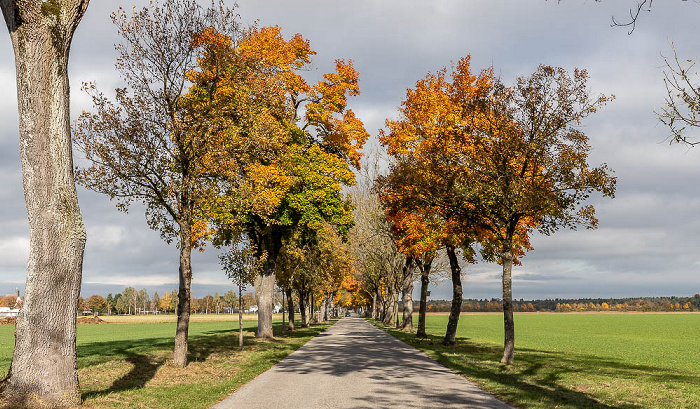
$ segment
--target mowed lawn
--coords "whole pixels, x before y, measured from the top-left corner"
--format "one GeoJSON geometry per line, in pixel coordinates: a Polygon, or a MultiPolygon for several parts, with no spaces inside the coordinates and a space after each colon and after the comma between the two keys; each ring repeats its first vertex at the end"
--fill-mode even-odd
{"type": "Polygon", "coordinates": [[[700,313],[595,314],[535,313],[516,314],[516,352],[514,366],[500,365],[503,341],[503,319],[501,314],[463,314],[460,318],[458,330],[458,346],[445,348],[440,344],[449,318],[445,315],[428,315],[426,329],[431,338],[417,341],[413,335],[390,330],[392,334],[411,344],[517,407],[534,408],[700,408],[700,313]]]}
{"type": "MultiPolygon", "coordinates": [[[[244,320],[244,351],[238,351],[238,327],[237,316],[193,316],[189,332],[189,364],[185,369],[172,366],[175,326],[175,317],[108,317],[109,324],[79,324],[77,338],[79,377],[85,408],[207,408],[261,373],[325,329],[329,325],[317,325],[281,336],[281,320],[274,323],[275,340],[258,340],[254,338],[257,320],[244,320]]],[[[14,341],[13,337],[14,325],[2,325],[0,329],[0,376],[4,376],[9,369],[14,341]]]]}

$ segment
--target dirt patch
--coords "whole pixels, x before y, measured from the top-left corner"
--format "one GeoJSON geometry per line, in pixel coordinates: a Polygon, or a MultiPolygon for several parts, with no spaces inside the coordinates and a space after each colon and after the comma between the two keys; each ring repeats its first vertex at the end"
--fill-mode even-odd
{"type": "Polygon", "coordinates": [[[16,322],[16,317],[4,317],[0,318],[0,325],[14,325],[16,322]]]}
{"type": "Polygon", "coordinates": [[[104,321],[98,317],[94,316],[92,317],[81,317],[77,318],[77,324],[106,324],[109,322],[104,321]]]}

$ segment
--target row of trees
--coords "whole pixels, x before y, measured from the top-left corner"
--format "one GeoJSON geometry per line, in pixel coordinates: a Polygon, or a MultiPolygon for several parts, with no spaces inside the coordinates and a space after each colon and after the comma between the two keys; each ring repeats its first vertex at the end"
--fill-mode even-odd
{"type": "MultiPolygon", "coordinates": [[[[350,65],[343,64],[313,91],[293,72],[309,61],[310,51],[299,36],[289,42],[275,41],[274,29],[239,32],[233,14],[225,10],[203,10],[190,1],[174,0],[161,8],[156,4],[128,18],[122,11],[114,17],[124,39],[118,66],[133,94],[118,89],[116,106],[95,91],[96,116],[84,116],[75,140],[101,138],[115,142],[82,147],[97,166],[80,176],[84,184],[118,198],[124,210],[132,199],[145,202],[150,226],[159,230],[167,241],[177,239],[180,250],[180,280],[175,364],[185,365],[191,274],[190,253],[212,224],[229,228],[224,240],[247,235],[261,269],[255,278],[261,303],[268,306],[282,238],[291,237],[295,227],[306,226],[317,232],[323,222],[346,227],[347,211],[335,212],[332,205],[310,212],[323,194],[289,196],[293,182],[322,182],[324,178],[304,178],[282,165],[301,165],[307,159],[328,164],[334,155],[352,163],[360,159],[358,150],[366,136],[358,120],[344,107],[345,92],[358,93],[350,65]],[[289,112],[307,108],[306,124],[299,126],[289,112]],[[201,187],[215,180],[228,196],[201,187]],[[200,149],[212,140],[227,149],[200,149]],[[209,68],[194,72],[199,56],[209,68]],[[110,161],[109,151],[117,152],[120,161],[110,161]],[[216,158],[232,158],[230,167],[216,158]],[[204,48],[223,51],[205,55],[204,48]],[[128,135],[141,135],[141,140],[129,140],[128,135]],[[313,136],[308,127],[322,130],[313,136]],[[244,87],[218,87],[227,83],[244,87]],[[133,167],[139,160],[145,167],[133,167]]],[[[11,369],[1,388],[5,397],[19,405],[69,406],[80,402],[75,354],[75,316],[82,273],[82,256],[86,239],[73,178],[69,114],[68,57],[72,38],[90,0],[0,0],[0,5],[12,42],[16,61],[22,172],[30,229],[30,248],[24,304],[18,320],[11,369]]],[[[463,235],[487,244],[485,253],[503,261],[506,334],[506,352],[512,332],[512,313],[509,317],[510,267],[518,250],[527,248],[528,229],[545,225],[540,217],[519,211],[489,213],[495,199],[508,207],[514,203],[497,192],[522,200],[521,194],[499,190],[499,183],[481,193],[493,200],[466,200],[458,194],[454,200],[479,217],[462,224],[465,212],[447,203],[418,196],[420,206],[406,208],[392,215],[417,214],[424,221],[451,221],[444,237],[460,237],[445,244],[452,272],[456,304],[462,301],[457,255],[460,248],[465,258],[474,256],[463,235]],[[491,222],[507,220],[506,226],[491,222]]],[[[671,96],[666,118],[673,129],[674,122],[686,124],[676,134],[679,140],[686,141],[683,129],[695,127],[697,93],[680,82],[669,82],[669,87],[681,92],[671,96]],[[688,106],[691,116],[674,109],[679,106],[688,106]]],[[[390,280],[374,280],[384,288],[373,292],[395,300],[398,285],[390,280]]],[[[448,185],[438,184],[441,189],[466,186],[448,172],[448,185]]],[[[261,317],[262,335],[271,334],[267,308],[261,317]]],[[[429,260],[432,249],[404,264],[408,272],[418,259],[429,260]]],[[[341,184],[350,180],[325,168],[323,173],[341,184]]],[[[502,166],[518,167],[531,161],[527,154],[523,163],[513,163],[503,156],[502,166]]],[[[530,170],[531,179],[541,176],[537,170],[551,163],[536,163],[530,170]]],[[[496,153],[498,143],[473,147],[496,153]]],[[[515,114],[503,129],[522,122],[515,114]]],[[[592,212],[584,210],[582,217],[591,221],[592,212]]],[[[451,113],[441,123],[451,123],[454,117],[451,113]]],[[[501,116],[482,115],[488,122],[501,116]]],[[[498,141],[514,141],[499,134],[498,141]]],[[[504,178],[508,187],[516,180],[504,178]]],[[[682,71],[673,78],[687,78],[682,71]]]]}
{"type": "MultiPolygon", "coordinates": [[[[514,311],[531,312],[539,311],[544,312],[611,311],[657,312],[662,311],[700,311],[700,294],[692,297],[655,297],[608,299],[558,299],[536,300],[513,300],[514,311]]],[[[500,299],[481,300],[463,299],[461,311],[466,312],[489,312],[502,311],[502,303],[500,299]]],[[[451,302],[447,300],[429,300],[427,309],[432,312],[446,312],[450,310],[451,302]]]]}
{"type": "Polygon", "coordinates": [[[603,95],[591,96],[587,86],[586,70],[576,70],[571,74],[560,68],[541,66],[530,76],[518,78],[514,86],[507,86],[488,69],[472,75],[468,56],[455,64],[451,72],[446,69],[428,75],[409,90],[401,106],[399,120],[386,120],[388,131],[380,131],[380,140],[390,155],[389,173],[374,178],[372,189],[357,190],[358,213],[365,214],[356,224],[357,259],[363,273],[363,281],[381,320],[412,330],[412,295],[414,279],[421,278],[421,300],[418,335],[423,337],[427,287],[434,262],[441,259],[450,273],[453,294],[444,344],[454,344],[457,324],[462,306],[462,263],[475,263],[479,255],[483,261],[496,261],[503,266],[502,282],[503,286],[502,307],[505,331],[503,363],[513,362],[514,332],[511,268],[527,250],[531,250],[529,238],[534,229],[548,235],[561,228],[596,227],[595,208],[584,203],[593,191],[614,197],[616,180],[606,165],[591,167],[587,160],[591,146],[578,125],[612,98],[603,95]],[[399,293],[402,297],[403,321],[398,323],[399,293]]]}
{"type": "MultiPolygon", "coordinates": [[[[121,9],[112,16],[122,41],[116,66],[125,85],[109,97],[92,84],[84,85],[94,104],[93,112],[84,112],[75,124],[72,137],[74,146],[91,165],[75,170],[76,181],[116,199],[119,209],[125,211],[134,200],[145,204],[148,224],[168,242],[177,242],[180,258],[174,364],[186,366],[192,276],[191,251],[208,241],[240,251],[246,246],[254,261],[243,282],[254,281],[259,311],[257,337],[272,337],[272,295],[284,243],[330,254],[328,259],[342,259],[318,244],[330,237],[342,243],[351,224],[351,204],[341,190],[354,182],[353,168],[358,168],[361,148],[368,136],[361,122],[347,106],[347,97],[359,95],[358,74],[349,61],[337,60],[336,69],[311,85],[299,74],[309,67],[314,52],[300,35],[283,39],[280,27],[239,27],[235,12],[222,5],[202,8],[194,0],[176,0],[152,4],[131,14],[121,9]]],[[[88,0],[47,1],[1,0],[0,5],[12,39],[17,65],[21,152],[31,243],[25,303],[18,320],[16,343],[10,371],[1,388],[6,399],[19,405],[71,405],[80,403],[75,357],[75,316],[80,288],[85,232],[75,194],[69,115],[67,64],[70,40],[88,5],[88,0]],[[61,316],[49,322],[45,318],[61,316]]],[[[330,285],[315,284],[307,291],[314,303],[336,293],[344,281],[335,275],[330,285]]],[[[294,271],[284,283],[292,282],[299,269],[279,268],[294,271]]]]}
{"type": "MultiPolygon", "coordinates": [[[[101,314],[132,314],[155,313],[171,313],[176,312],[179,298],[176,289],[165,293],[162,297],[156,292],[150,297],[146,289],[137,291],[132,287],[128,287],[122,292],[115,295],[109,294],[105,297],[98,295],[93,295],[85,299],[81,296],[78,301],[78,312],[88,311],[101,314]]],[[[230,312],[238,309],[239,302],[238,295],[230,290],[220,296],[218,292],[213,295],[208,294],[201,298],[191,298],[190,303],[190,312],[194,313],[215,314],[222,313],[226,307],[230,312]]],[[[249,311],[251,307],[256,306],[255,298],[253,293],[242,294],[242,308],[249,311]]]]}
{"type": "Polygon", "coordinates": [[[117,70],[128,87],[116,90],[114,100],[91,84],[84,86],[94,102],[94,112],[83,112],[75,125],[74,144],[91,164],[76,171],[77,182],[117,200],[119,209],[126,211],[134,200],[145,204],[148,224],[167,241],[177,240],[180,256],[175,365],[187,364],[187,335],[191,297],[191,249],[203,247],[206,241],[230,248],[230,254],[221,259],[225,269],[237,284],[254,283],[258,309],[258,337],[272,337],[273,290],[278,281],[287,292],[294,286],[302,304],[313,296],[312,289],[322,292],[321,299],[330,300],[342,282],[342,272],[349,263],[343,262],[342,243],[352,222],[350,201],[343,196],[342,187],[354,184],[353,167],[359,167],[360,149],[369,135],[347,105],[347,98],[359,94],[358,75],[350,62],[336,60],[336,71],[324,75],[316,84],[311,85],[299,74],[309,66],[315,53],[299,34],[285,40],[279,27],[240,27],[233,11],[224,7],[202,9],[192,0],[181,0],[151,5],[130,15],[121,10],[112,17],[124,42],[118,46],[117,70]],[[304,276],[311,271],[317,284],[314,288],[304,276]]]}

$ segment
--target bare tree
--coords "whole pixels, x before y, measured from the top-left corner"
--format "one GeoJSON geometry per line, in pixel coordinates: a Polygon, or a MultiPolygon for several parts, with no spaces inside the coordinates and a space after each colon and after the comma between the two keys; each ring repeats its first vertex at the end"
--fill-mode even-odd
{"type": "Polygon", "coordinates": [[[72,406],[80,403],[75,348],[76,326],[76,311],[82,275],[82,265],[86,233],[79,208],[74,180],[70,137],[68,59],[72,37],[88,6],[89,0],[38,1],[20,0],[0,0],[0,6],[12,41],[15,57],[19,113],[20,147],[24,191],[30,230],[30,246],[24,303],[17,320],[15,346],[9,373],[0,385],[4,397],[18,406],[72,406]]]}
{"type": "Polygon", "coordinates": [[[145,203],[147,221],[150,227],[160,232],[162,238],[169,243],[176,238],[180,252],[179,262],[178,319],[175,340],[174,363],[179,366],[187,365],[187,347],[192,277],[191,250],[196,241],[193,237],[194,214],[199,188],[206,137],[182,100],[188,84],[187,73],[195,67],[198,50],[193,42],[193,35],[208,27],[218,27],[224,33],[237,28],[233,11],[222,7],[204,10],[193,0],[165,1],[162,6],[155,2],[130,16],[122,9],[111,16],[124,42],[116,46],[119,55],[116,66],[128,88],[116,89],[116,103],[112,101],[92,84],[84,86],[93,99],[95,113],[83,112],[78,121],[75,136],[76,146],[92,164],[77,172],[78,181],[88,188],[108,195],[118,201],[117,207],[125,212],[134,200],[145,203]]]}
{"type": "Polygon", "coordinates": [[[664,59],[668,69],[665,73],[664,82],[667,90],[666,105],[657,115],[660,121],[668,127],[671,133],[671,142],[682,143],[692,147],[700,143],[696,138],[688,133],[700,128],[700,86],[692,81],[691,75],[697,76],[694,60],[689,59],[684,62],[680,61],[672,43],[673,57],[664,59]]]}

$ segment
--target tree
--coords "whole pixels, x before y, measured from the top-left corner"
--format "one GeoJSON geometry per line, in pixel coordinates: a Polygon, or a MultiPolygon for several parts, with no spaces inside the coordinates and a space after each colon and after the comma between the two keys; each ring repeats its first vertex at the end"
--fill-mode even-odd
{"type": "Polygon", "coordinates": [[[15,56],[19,118],[19,141],[23,183],[30,230],[30,249],[23,307],[17,319],[14,350],[9,372],[0,386],[3,396],[14,404],[30,406],[40,405],[70,406],[80,404],[75,349],[75,311],[79,294],[86,234],[78,204],[74,180],[70,137],[68,65],[69,50],[73,35],[87,8],[89,0],[38,1],[20,0],[0,0],[0,5],[11,39],[15,56]]]}
{"type": "Polygon", "coordinates": [[[111,315],[112,311],[113,307],[114,309],[115,300],[112,294],[113,293],[108,293],[107,297],[105,298],[105,302],[108,315],[111,315]]]}
{"type": "Polygon", "coordinates": [[[163,297],[160,298],[158,302],[158,307],[161,311],[168,312],[173,311],[172,304],[172,297],[170,293],[166,292],[163,297]]]}
{"type": "MultiPolygon", "coordinates": [[[[480,108],[470,101],[484,94],[491,83],[491,71],[484,71],[477,77],[469,73],[469,58],[460,61],[452,83],[448,80],[446,68],[434,75],[430,74],[417,82],[414,89],[409,89],[400,109],[401,116],[399,120],[386,122],[389,132],[380,131],[380,141],[386,146],[393,160],[389,175],[378,180],[384,201],[402,252],[416,259],[423,258],[422,291],[426,291],[431,262],[437,249],[444,246],[449,260],[453,293],[449,319],[443,344],[450,345],[456,343],[456,331],[460,313],[463,295],[461,267],[457,255],[460,251],[465,261],[474,262],[473,242],[482,235],[469,218],[471,214],[467,211],[460,215],[454,208],[462,209],[463,203],[456,199],[457,180],[462,167],[467,169],[470,163],[452,161],[452,155],[458,155],[462,147],[453,135],[460,126],[454,124],[455,118],[472,115],[480,108]]],[[[424,328],[419,335],[424,336],[424,328]]]]}
{"type": "MultiPolygon", "coordinates": [[[[503,363],[513,362],[514,330],[511,273],[519,255],[530,249],[529,234],[535,228],[548,235],[562,227],[574,228],[580,224],[593,228],[597,225],[594,207],[581,205],[593,191],[600,191],[605,196],[614,196],[615,181],[605,164],[593,169],[587,164],[588,138],[576,126],[611,98],[602,96],[591,98],[586,87],[587,73],[577,69],[571,78],[564,69],[541,66],[529,77],[520,77],[514,87],[505,87],[487,71],[478,76],[471,75],[468,56],[456,65],[450,83],[445,69],[418,82],[416,90],[410,90],[403,111],[405,120],[389,123],[394,144],[391,148],[397,155],[411,153],[410,160],[401,161],[402,175],[411,177],[410,183],[402,183],[408,190],[404,195],[420,207],[438,208],[454,222],[456,231],[467,232],[460,241],[475,237],[482,245],[482,256],[488,260],[497,260],[503,267],[503,305],[505,333],[503,363]]],[[[451,266],[458,266],[453,247],[447,246],[451,266]]]]}
{"type": "Polygon", "coordinates": [[[13,308],[15,305],[17,301],[17,297],[13,294],[10,294],[6,295],[0,299],[0,307],[6,307],[13,308]]]}
{"type": "Polygon", "coordinates": [[[138,292],[137,297],[137,307],[142,313],[146,313],[149,309],[150,300],[150,296],[145,288],[144,288],[138,292]]]}
{"type": "Polygon", "coordinates": [[[127,211],[133,201],[141,201],[146,207],[147,222],[151,228],[160,232],[162,238],[169,243],[176,239],[180,251],[178,319],[175,339],[174,362],[179,366],[187,365],[187,343],[192,279],[191,248],[198,245],[195,213],[201,167],[197,164],[205,154],[203,146],[205,139],[197,124],[187,123],[194,116],[186,111],[192,107],[182,102],[188,74],[196,64],[198,49],[193,42],[193,36],[209,26],[235,31],[237,27],[233,11],[223,7],[204,10],[193,0],[174,0],[160,4],[156,2],[129,16],[123,9],[111,16],[124,42],[116,47],[120,55],[116,67],[129,88],[117,89],[114,103],[91,83],[84,87],[92,99],[95,113],[83,112],[76,124],[75,143],[92,165],[77,172],[79,182],[88,188],[116,198],[118,210],[127,211]]]}
{"type": "Polygon", "coordinates": [[[106,308],[106,301],[102,296],[98,295],[93,295],[86,299],[84,303],[86,307],[90,309],[95,314],[102,311],[106,308]]]}
{"type": "Polygon", "coordinates": [[[234,291],[230,290],[223,295],[223,304],[225,307],[229,307],[231,309],[231,313],[233,313],[233,309],[236,308],[237,310],[238,302],[238,297],[234,291]]]}
{"type": "Polygon", "coordinates": [[[125,303],[127,312],[129,314],[133,313],[136,314],[138,303],[138,294],[134,287],[126,287],[122,293],[122,297],[125,303]]]}
{"type": "Polygon", "coordinates": [[[236,243],[230,248],[228,252],[220,256],[220,262],[225,272],[228,276],[238,287],[239,337],[239,349],[243,349],[242,317],[244,306],[243,292],[246,285],[251,283],[259,273],[258,271],[261,267],[261,263],[265,262],[254,257],[255,250],[251,246],[250,241],[243,237],[239,237],[236,243]]]}
{"type": "Polygon", "coordinates": [[[512,363],[514,348],[514,333],[511,270],[518,257],[518,248],[529,248],[527,236],[534,227],[548,235],[563,227],[574,228],[580,224],[593,229],[598,225],[593,206],[582,204],[592,192],[600,191],[604,196],[614,197],[616,181],[605,164],[595,168],[588,166],[587,158],[590,147],[587,137],[576,125],[611,99],[603,95],[591,98],[587,85],[587,74],[585,70],[575,70],[571,77],[564,69],[541,66],[531,76],[519,78],[515,86],[508,89],[496,87],[489,116],[494,119],[485,122],[471,134],[473,153],[467,155],[475,170],[465,178],[472,183],[464,192],[465,202],[474,205],[481,217],[479,225],[493,235],[484,252],[487,258],[497,257],[503,268],[503,302],[505,333],[503,363],[512,363]]]}
{"type": "Polygon", "coordinates": [[[358,76],[351,63],[340,60],[336,61],[336,72],[327,74],[313,87],[309,86],[296,71],[307,65],[313,52],[299,34],[285,41],[279,27],[253,28],[245,33],[239,42],[212,29],[204,30],[196,41],[203,49],[204,57],[199,59],[199,70],[189,76],[194,85],[190,88],[187,101],[194,107],[191,112],[200,114],[192,122],[209,131],[210,155],[204,166],[216,175],[211,200],[205,207],[217,231],[240,231],[245,233],[251,242],[257,259],[265,261],[254,283],[258,307],[258,337],[272,337],[272,314],[276,264],[284,239],[299,226],[314,230],[321,229],[327,221],[345,231],[351,222],[351,206],[342,193],[342,187],[354,184],[354,176],[349,168],[359,165],[360,149],[368,136],[361,123],[347,106],[347,96],[359,95],[358,76]]]}
{"type": "Polygon", "coordinates": [[[690,132],[694,131],[700,127],[700,88],[693,80],[690,73],[694,70],[695,64],[693,60],[680,61],[674,46],[673,48],[674,58],[666,58],[665,62],[668,69],[665,73],[664,82],[667,90],[666,105],[657,115],[660,121],[668,127],[671,133],[671,142],[680,143],[693,147],[700,143],[690,132]]]}
{"type": "Polygon", "coordinates": [[[152,298],[152,309],[156,312],[157,312],[160,306],[160,297],[157,292],[155,292],[152,298]]]}
{"type": "Polygon", "coordinates": [[[212,309],[216,312],[214,313],[219,314],[220,311],[222,306],[222,297],[218,294],[220,293],[216,292],[213,297],[212,304],[212,309]]]}
{"type": "Polygon", "coordinates": [[[119,313],[123,314],[128,313],[126,312],[130,310],[130,308],[127,301],[126,302],[126,297],[121,296],[123,297],[119,297],[115,303],[115,308],[119,313]]]}
{"type": "Polygon", "coordinates": [[[380,320],[386,324],[390,324],[397,310],[399,277],[404,268],[406,257],[399,251],[395,238],[391,232],[391,224],[387,219],[377,193],[373,191],[371,187],[378,173],[375,166],[369,166],[368,171],[358,186],[350,191],[351,198],[356,207],[354,214],[354,225],[350,233],[350,241],[353,246],[353,258],[356,270],[361,272],[363,287],[372,297],[372,317],[380,320]]]}

